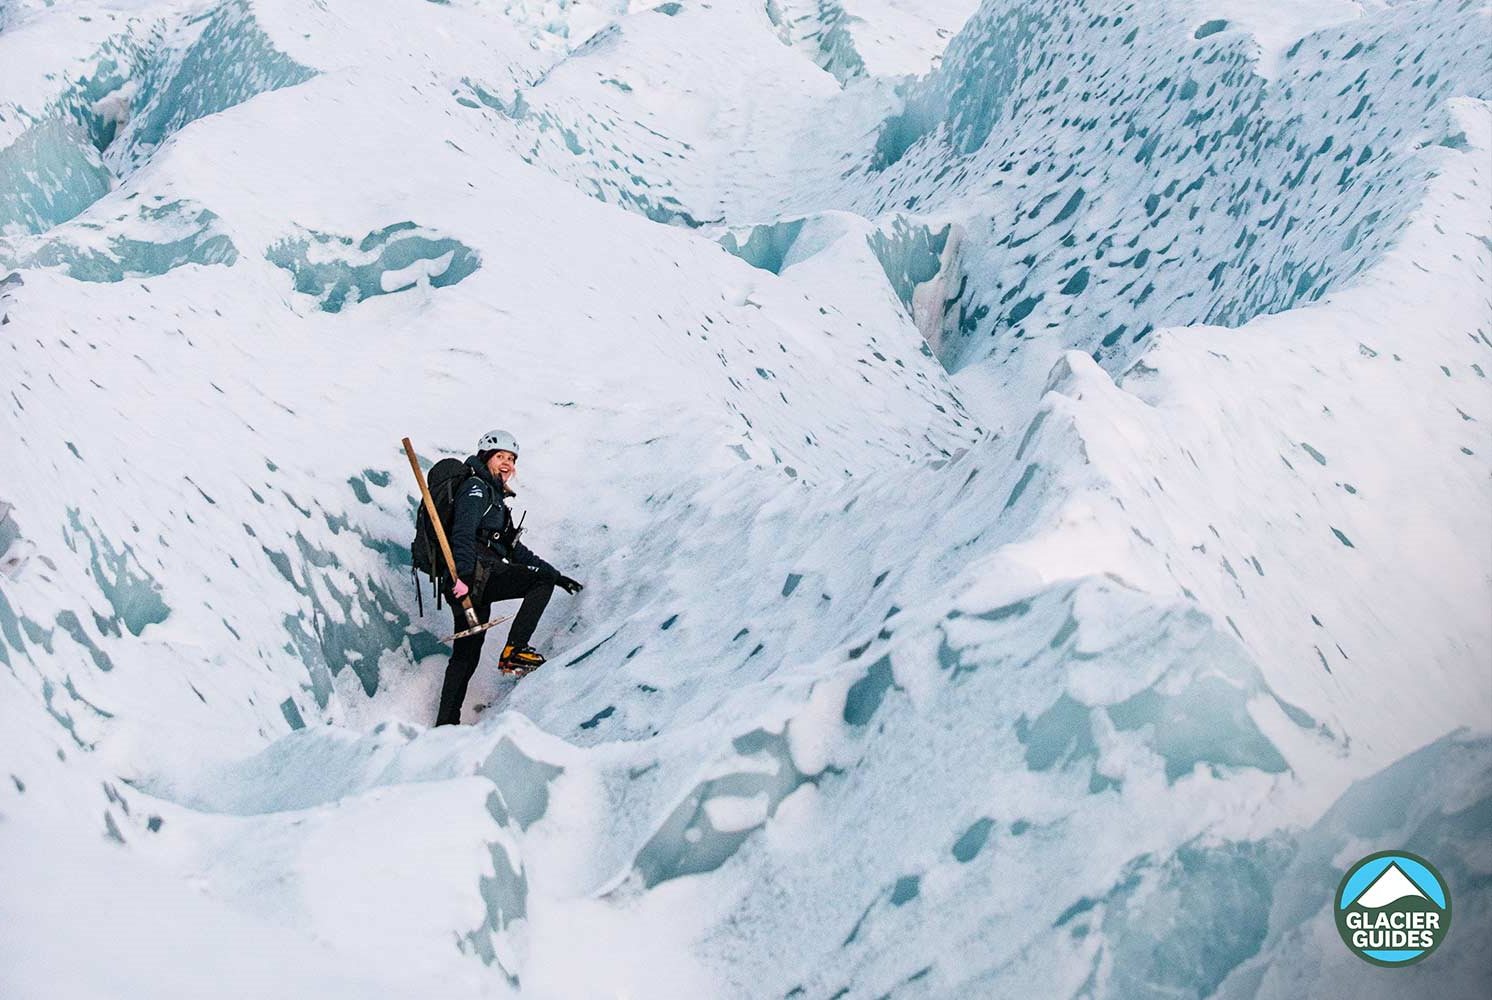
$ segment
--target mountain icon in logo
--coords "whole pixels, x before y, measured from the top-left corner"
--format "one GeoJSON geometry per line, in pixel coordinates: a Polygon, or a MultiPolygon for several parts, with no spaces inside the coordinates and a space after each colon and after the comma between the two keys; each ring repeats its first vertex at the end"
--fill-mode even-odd
{"type": "Polygon", "coordinates": [[[1338,889],[1335,908],[1337,925],[1346,946],[1364,960],[1380,966],[1402,967],[1423,959],[1439,946],[1449,927],[1451,912],[1448,887],[1437,871],[1426,860],[1405,852],[1381,852],[1358,861],[1346,874],[1338,889]]]}
{"type": "Polygon", "coordinates": [[[1380,876],[1354,901],[1356,905],[1367,908],[1379,909],[1406,897],[1417,897],[1429,901],[1425,894],[1402,870],[1396,863],[1390,863],[1380,876]]]}

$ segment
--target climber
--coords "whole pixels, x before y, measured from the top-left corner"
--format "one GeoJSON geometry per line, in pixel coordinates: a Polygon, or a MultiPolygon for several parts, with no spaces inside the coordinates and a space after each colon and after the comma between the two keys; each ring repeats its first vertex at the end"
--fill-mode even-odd
{"type": "MultiPolygon", "coordinates": [[[[458,577],[449,590],[456,632],[468,628],[459,600],[468,596],[481,622],[488,621],[492,602],[522,598],[498,664],[503,673],[522,677],[545,662],[545,658],[528,644],[556,585],[575,595],[584,585],[561,573],[518,541],[522,528],[514,525],[505,500],[515,494],[507,484],[515,473],[520,448],[512,434],[498,429],[481,437],[475,454],[465,460],[471,472],[456,494],[450,543],[458,577]]],[[[478,663],[486,631],[455,640],[443,685],[436,725],[458,724],[468,685],[478,663]]]]}

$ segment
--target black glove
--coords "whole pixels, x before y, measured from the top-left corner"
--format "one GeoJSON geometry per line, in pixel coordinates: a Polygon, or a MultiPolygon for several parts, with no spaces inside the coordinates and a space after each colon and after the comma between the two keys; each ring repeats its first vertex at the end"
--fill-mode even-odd
{"type": "Polygon", "coordinates": [[[556,582],[558,586],[573,595],[583,589],[584,585],[570,577],[561,575],[556,582]]]}

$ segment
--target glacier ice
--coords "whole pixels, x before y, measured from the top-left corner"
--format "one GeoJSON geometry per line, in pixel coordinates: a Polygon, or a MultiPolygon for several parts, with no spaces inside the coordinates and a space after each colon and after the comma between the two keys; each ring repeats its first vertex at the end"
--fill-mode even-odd
{"type": "Polygon", "coordinates": [[[1123,366],[1144,334],[1164,321],[1240,325],[1256,314],[1312,303],[1380,258],[1398,235],[1422,188],[1421,150],[1449,130],[1443,103],[1453,95],[1492,97],[1487,41],[1471,6],[1415,4],[1298,40],[1271,81],[1256,75],[1246,36],[1182,27],[1186,9],[1148,11],[1129,4],[1101,12],[1082,4],[986,4],[877,139],[878,202],[930,212],[976,194],[983,204],[962,254],[970,285],[959,303],[957,329],[941,355],[953,368],[1001,352],[1055,324],[1088,342],[1102,336],[1095,353],[1123,366]]]}
{"type": "MultiPolygon", "coordinates": [[[[0,237],[41,232],[76,216],[111,189],[113,177],[101,157],[115,137],[135,78],[142,72],[149,54],[150,28],[132,20],[121,30],[108,32],[102,39],[82,39],[87,54],[78,66],[50,88],[21,104],[29,88],[15,85],[0,103],[0,237]]],[[[17,70],[5,78],[20,85],[17,70]]]]}
{"type": "Polygon", "coordinates": [[[442,235],[409,222],[399,222],[376,230],[359,239],[313,232],[279,241],[266,251],[268,261],[294,274],[296,291],[314,296],[323,311],[334,313],[369,297],[410,289],[424,281],[431,287],[444,287],[462,281],[480,266],[480,256],[456,239],[442,235]]]}
{"type": "Polygon", "coordinates": [[[177,201],[142,206],[101,222],[87,217],[49,230],[44,235],[8,240],[0,237],[0,268],[58,268],[75,280],[94,282],[117,282],[129,277],[157,276],[187,264],[234,264],[239,253],[212,211],[177,201]]]}
{"type": "Polygon", "coordinates": [[[250,0],[227,0],[180,24],[164,58],[153,59],[139,78],[128,120],[107,152],[108,160],[122,172],[138,168],[166,139],[195,120],[229,109],[258,94],[303,83],[315,74],[277,49],[257,23],[250,0]]]}
{"type": "Polygon", "coordinates": [[[67,539],[69,546],[77,547],[79,536],[89,549],[92,575],[103,595],[114,611],[112,630],[117,635],[120,624],[136,637],[140,635],[146,626],[166,620],[170,611],[159,596],[160,586],[146,569],[140,566],[128,544],[122,544],[118,551],[107,537],[101,535],[96,540],[81,521],[77,510],[69,510],[71,530],[67,539]]]}
{"type": "Polygon", "coordinates": [[[797,788],[810,779],[795,768],[785,735],[756,729],[733,738],[731,745],[735,753],[757,762],[742,769],[712,777],[691,789],[638,853],[634,864],[643,887],[650,889],[667,880],[713,871],[722,866],[797,788]],[[743,811],[736,804],[743,801],[760,802],[743,811]]]}
{"type": "Polygon", "coordinates": [[[0,151],[0,234],[40,232],[77,215],[109,190],[111,176],[83,129],[65,118],[58,117],[45,120],[29,128],[0,151]]]}
{"type": "Polygon", "coordinates": [[[728,232],[721,237],[720,242],[725,249],[753,266],[775,274],[780,273],[793,246],[804,226],[804,220],[799,219],[771,225],[753,227],[739,241],[735,234],[728,232]]]}

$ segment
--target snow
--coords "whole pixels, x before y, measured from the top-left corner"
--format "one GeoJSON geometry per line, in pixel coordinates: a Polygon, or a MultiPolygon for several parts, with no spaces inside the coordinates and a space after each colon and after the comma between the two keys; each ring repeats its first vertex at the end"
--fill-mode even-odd
{"type": "Polygon", "coordinates": [[[1388,4],[1382,0],[1323,0],[1305,4],[1287,0],[1251,0],[1243,3],[1214,0],[1198,0],[1192,7],[1193,18],[1204,35],[1233,30],[1248,33],[1257,47],[1257,67],[1260,74],[1272,80],[1276,75],[1281,58],[1294,43],[1307,36],[1325,29],[1350,22],[1369,13],[1380,12],[1388,4]]]}
{"type": "Polygon", "coordinates": [[[1492,924],[1486,821],[1492,721],[1492,389],[1492,90],[1486,8],[1453,4],[1161,2],[1088,8],[1055,0],[640,3],[425,0],[0,2],[0,331],[6,477],[0,492],[0,994],[8,996],[843,996],[1389,996],[1336,938],[1331,899],[1342,871],[1373,850],[1413,850],[1446,874],[1457,908],[1451,941],[1412,973],[1427,995],[1468,996],[1492,971],[1483,950],[1461,947],[1492,924]],[[534,641],[551,660],[518,684],[496,672],[489,641],[459,728],[432,729],[449,614],[416,606],[407,553],[415,492],[399,439],[409,435],[424,462],[464,454],[493,425],[525,442],[514,509],[528,511],[526,541],[587,588],[554,597],[534,641]]]}

